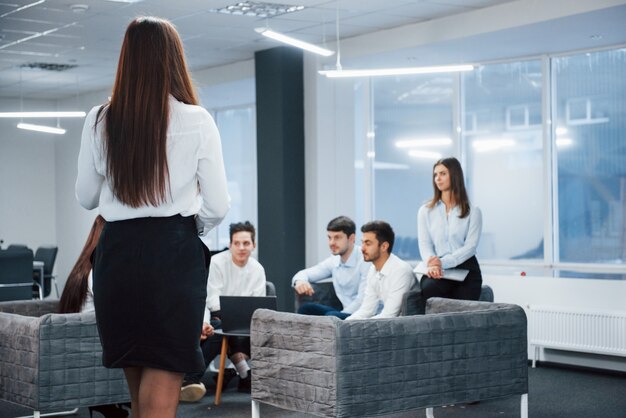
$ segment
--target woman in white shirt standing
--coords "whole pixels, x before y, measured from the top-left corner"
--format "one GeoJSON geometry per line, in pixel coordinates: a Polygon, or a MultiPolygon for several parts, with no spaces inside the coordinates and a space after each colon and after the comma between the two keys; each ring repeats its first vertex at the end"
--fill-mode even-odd
{"type": "Polygon", "coordinates": [[[110,101],[91,110],[86,119],[81,140],[76,187],[77,199],[87,209],[98,208],[106,223],[97,246],[93,268],[94,302],[98,327],[103,348],[103,364],[110,368],[123,368],[129,386],[133,418],[175,417],[183,374],[205,369],[200,345],[210,254],[197,235],[205,235],[223,219],[230,207],[219,134],[213,120],[207,111],[200,107],[187,70],[181,40],[173,25],[166,20],[150,17],[140,17],[130,22],[123,42],[114,86],[110,101]]]}
{"type": "Polygon", "coordinates": [[[441,297],[457,299],[478,300],[481,292],[482,278],[479,264],[475,256],[482,228],[482,216],[479,208],[471,205],[466,191],[461,164],[455,157],[438,160],[433,166],[433,181],[434,195],[432,199],[418,210],[418,241],[422,261],[427,264],[427,274],[423,275],[420,283],[424,298],[441,297]],[[452,281],[444,278],[444,270],[452,268],[470,270],[463,281],[452,281]]]}

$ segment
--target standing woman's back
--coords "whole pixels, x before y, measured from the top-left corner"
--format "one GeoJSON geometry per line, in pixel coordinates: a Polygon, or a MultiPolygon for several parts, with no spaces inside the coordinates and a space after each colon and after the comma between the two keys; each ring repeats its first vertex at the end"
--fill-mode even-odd
{"type": "Polygon", "coordinates": [[[76,190],[78,200],[87,209],[98,208],[106,223],[97,247],[93,271],[95,311],[103,349],[103,364],[108,367],[124,369],[131,394],[134,417],[167,416],[174,417],[183,373],[205,370],[199,345],[206,294],[208,251],[197,236],[206,234],[224,218],[229,207],[229,201],[219,133],[209,113],[199,106],[186,66],[181,41],[173,25],[164,19],[146,17],[136,19],[129,25],[123,43],[111,101],[90,111],[84,126],[79,157],[76,190]]]}

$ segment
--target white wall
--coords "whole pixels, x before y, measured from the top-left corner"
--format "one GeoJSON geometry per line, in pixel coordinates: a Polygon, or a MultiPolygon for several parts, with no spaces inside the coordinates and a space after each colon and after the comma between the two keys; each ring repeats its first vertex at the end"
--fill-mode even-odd
{"type": "MultiPolygon", "coordinates": [[[[56,206],[55,162],[54,158],[56,145],[60,136],[17,129],[18,119],[0,119],[0,239],[4,240],[3,248],[10,244],[25,244],[34,250],[41,245],[55,244],[57,240],[57,229],[55,220],[56,206]]],[[[20,100],[0,100],[0,111],[20,111],[20,100]]],[[[53,107],[54,103],[37,103],[23,101],[23,110],[43,110],[48,106],[53,107]]],[[[49,120],[39,120],[35,123],[51,122],[49,120]]]]}

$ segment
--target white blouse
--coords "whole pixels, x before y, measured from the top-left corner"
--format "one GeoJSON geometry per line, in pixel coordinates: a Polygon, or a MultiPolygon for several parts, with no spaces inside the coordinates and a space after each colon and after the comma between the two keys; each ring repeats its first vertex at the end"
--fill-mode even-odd
{"type": "Polygon", "coordinates": [[[87,209],[99,207],[100,213],[107,221],[114,221],[146,217],[166,217],[178,214],[185,216],[197,215],[196,222],[200,235],[205,235],[224,218],[230,206],[230,198],[228,193],[219,132],[210,114],[203,107],[181,103],[171,96],[169,100],[170,115],[167,136],[167,159],[171,194],[166,197],[166,201],[157,206],[146,205],[137,208],[133,208],[121,202],[114,196],[106,170],[106,156],[103,149],[104,133],[104,118],[94,127],[99,106],[94,107],[87,115],[82,134],[80,151],[78,161],[78,174],[76,182],[76,195],[80,204],[87,209]]]}

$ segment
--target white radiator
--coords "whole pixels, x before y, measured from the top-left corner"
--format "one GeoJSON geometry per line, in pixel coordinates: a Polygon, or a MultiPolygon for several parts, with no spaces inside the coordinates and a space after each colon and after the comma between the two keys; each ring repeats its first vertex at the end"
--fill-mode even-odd
{"type": "Polygon", "coordinates": [[[626,356],[626,312],[595,312],[546,306],[529,306],[529,341],[533,352],[532,367],[534,367],[540,347],[573,351],[620,356],[626,356]]]}

